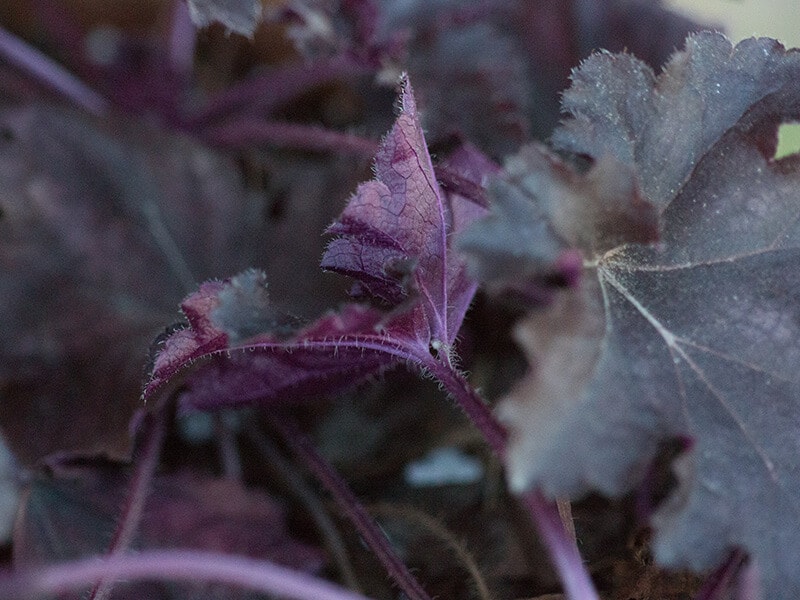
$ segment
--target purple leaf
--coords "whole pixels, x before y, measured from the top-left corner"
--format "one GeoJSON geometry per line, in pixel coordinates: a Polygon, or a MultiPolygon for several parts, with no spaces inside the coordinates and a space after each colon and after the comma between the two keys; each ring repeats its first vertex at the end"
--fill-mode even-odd
{"type": "Polygon", "coordinates": [[[149,398],[180,372],[186,370],[197,361],[203,360],[186,381],[182,401],[186,406],[209,409],[259,402],[284,402],[333,394],[395,363],[401,352],[385,332],[385,315],[379,311],[356,305],[347,305],[338,313],[325,316],[304,328],[292,331],[290,320],[275,313],[268,303],[263,272],[248,270],[226,282],[207,282],[181,304],[190,327],[171,334],[165,341],[155,360],[151,378],[144,391],[144,397],[149,398]]]}
{"type": "MultiPolygon", "coordinates": [[[[295,331],[269,305],[264,275],[251,269],[225,282],[208,282],[185,300],[182,306],[190,327],[167,336],[154,363],[151,379],[143,392],[146,399],[163,389],[168,381],[194,367],[186,379],[182,400],[186,406],[209,409],[260,402],[279,403],[334,394],[400,362],[425,363],[432,359],[431,349],[447,358],[477,285],[467,275],[464,261],[451,248],[451,237],[485,214],[486,208],[454,191],[446,195],[438,185],[420,126],[410,86],[404,83],[401,114],[380,147],[376,161],[376,179],[360,186],[338,221],[329,230],[341,236],[331,243],[323,259],[323,267],[356,277],[360,295],[378,299],[392,309],[388,312],[353,304],[295,331]]],[[[498,168],[474,148],[465,145],[451,154],[444,168],[472,191],[479,189],[488,173],[498,168]]]]}
{"type": "MultiPolygon", "coordinates": [[[[383,141],[375,162],[376,179],[361,185],[338,220],[327,231],[338,236],[330,243],[322,261],[322,267],[357,278],[356,295],[377,297],[392,306],[408,300],[419,304],[419,314],[415,317],[413,337],[421,344],[448,349],[454,341],[467,307],[475,291],[474,285],[466,278],[463,260],[450,248],[451,236],[485,213],[485,208],[458,195],[447,196],[438,185],[422,132],[412,90],[408,81],[404,80],[401,100],[402,110],[393,128],[383,141]]],[[[473,151],[473,155],[454,159],[466,178],[480,184],[489,163],[476,159],[473,151]]]]}
{"type": "Polygon", "coordinates": [[[573,74],[573,85],[563,98],[570,117],[554,137],[557,146],[601,163],[608,155],[634,171],[645,197],[657,207],[663,227],[658,247],[626,242],[613,248],[586,249],[582,286],[565,292],[547,313],[540,313],[519,326],[518,337],[536,368],[501,405],[511,436],[508,459],[513,488],[541,487],[547,494],[580,496],[593,489],[617,496],[639,484],[661,441],[675,437],[695,440],[691,449],[674,463],[679,485],[655,514],[655,558],[666,566],[706,569],[720,563],[733,548],[743,548],[756,562],[767,598],[795,598],[800,592],[800,534],[784,525],[796,519],[799,496],[800,384],[796,369],[800,356],[800,279],[796,265],[800,259],[800,165],[796,154],[777,161],[773,156],[779,124],[800,119],[800,54],[768,39],[748,39],[734,47],[720,34],[704,33],[688,38],[685,50],[675,55],[658,78],[645,64],[628,55],[596,54],[573,74]]]}

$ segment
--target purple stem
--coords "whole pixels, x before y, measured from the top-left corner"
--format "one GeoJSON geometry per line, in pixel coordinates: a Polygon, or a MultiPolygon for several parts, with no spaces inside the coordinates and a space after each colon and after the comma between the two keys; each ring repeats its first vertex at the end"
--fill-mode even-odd
{"type": "Polygon", "coordinates": [[[383,533],[363,506],[358,500],[345,482],[316,450],[308,436],[288,417],[270,418],[270,422],[278,432],[289,449],[300,458],[302,462],[314,475],[333,497],[338,505],[358,531],[363,540],[381,562],[391,578],[411,600],[430,600],[429,596],[396,553],[383,533]]]}
{"type": "Polygon", "coordinates": [[[375,155],[378,148],[378,142],[369,139],[316,126],[289,123],[270,122],[255,117],[251,118],[241,118],[223,125],[215,126],[200,130],[200,134],[208,143],[225,148],[238,149],[247,146],[261,146],[265,145],[292,148],[302,150],[328,152],[349,152],[371,158],[375,155]]]}
{"type": "Polygon", "coordinates": [[[741,570],[746,557],[742,551],[737,549],[732,552],[721,566],[709,575],[696,595],[694,600],[720,600],[725,597],[730,588],[734,579],[741,570]]]}
{"type": "MultiPolygon", "coordinates": [[[[546,500],[537,492],[528,492],[521,498],[539,532],[562,582],[567,597],[573,600],[599,600],[590,577],[583,564],[575,542],[574,531],[568,531],[562,518],[558,503],[546,500]]],[[[430,374],[434,376],[455,399],[482,435],[497,457],[502,460],[505,455],[507,439],[507,433],[478,394],[460,374],[449,364],[430,356],[417,359],[430,374]]]]}
{"type": "Polygon", "coordinates": [[[175,0],[173,10],[168,42],[170,64],[173,70],[185,78],[188,78],[192,71],[196,44],[196,29],[190,18],[188,7],[184,0],[175,0]]]}
{"type": "Polygon", "coordinates": [[[5,29],[0,26],[0,56],[10,63],[58,92],[91,114],[98,116],[104,115],[109,109],[108,101],[55,61],[5,29]]]}
{"type": "Polygon", "coordinates": [[[466,380],[451,366],[435,358],[431,355],[415,357],[419,364],[438,381],[442,384],[446,391],[452,396],[474,425],[481,433],[495,455],[502,461],[505,455],[507,439],[507,433],[500,423],[495,419],[490,409],[479,395],[466,380]]]}
{"type": "Polygon", "coordinates": [[[266,436],[254,424],[249,424],[245,430],[249,440],[263,457],[284,481],[284,482],[304,506],[319,530],[330,553],[337,564],[344,583],[351,589],[361,592],[361,587],[351,564],[348,553],[340,534],[320,499],[292,463],[281,454],[273,441],[266,436]]]}
{"type": "Polygon", "coordinates": [[[756,563],[751,561],[742,565],[737,575],[734,596],[735,600],[763,600],[763,590],[759,571],[756,563]]]}
{"type": "Polygon", "coordinates": [[[580,555],[575,544],[567,535],[555,504],[547,500],[536,491],[523,493],[522,498],[530,513],[543,541],[549,552],[549,556],[560,576],[566,597],[572,600],[600,600],[590,577],[584,566],[580,555]]]}
{"type": "Polygon", "coordinates": [[[345,55],[326,60],[320,60],[311,64],[301,63],[292,64],[243,81],[232,86],[212,97],[207,107],[188,120],[189,126],[199,126],[235,113],[249,113],[268,114],[280,106],[315,87],[338,79],[353,78],[373,73],[376,69],[376,65],[370,65],[350,55],[345,55]]]}
{"type": "MultiPolygon", "coordinates": [[[[157,407],[155,414],[144,414],[144,443],[129,486],[129,492],[126,496],[126,503],[111,542],[108,554],[112,558],[120,556],[126,552],[132,543],[141,520],[148,493],[159,462],[160,454],[166,434],[168,409],[172,402],[170,397],[157,407]]],[[[91,600],[105,600],[112,589],[112,584],[99,577],[90,597],[91,600]]]]}
{"type": "Polygon", "coordinates": [[[276,596],[298,600],[369,600],[364,596],[344,589],[329,582],[261,560],[208,552],[172,550],[144,551],[135,555],[99,559],[91,558],[44,567],[33,570],[0,575],[0,597],[17,599],[56,595],[107,579],[184,581],[192,583],[198,581],[219,582],[276,596]]]}

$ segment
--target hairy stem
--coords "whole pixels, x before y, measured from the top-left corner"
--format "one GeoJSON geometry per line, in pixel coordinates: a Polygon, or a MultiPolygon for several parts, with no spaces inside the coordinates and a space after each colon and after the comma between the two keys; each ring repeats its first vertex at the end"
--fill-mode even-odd
{"type": "MultiPolygon", "coordinates": [[[[598,598],[590,577],[583,565],[577,548],[573,521],[571,515],[571,507],[568,499],[560,499],[555,503],[547,501],[537,493],[530,492],[523,497],[523,501],[541,535],[543,541],[559,574],[567,596],[574,600],[594,600],[598,598]]],[[[502,460],[506,452],[507,433],[500,423],[495,419],[487,405],[461,374],[448,364],[431,356],[419,361],[424,368],[434,376],[454,398],[483,436],[495,454],[502,460]]]]}
{"type": "Polygon", "coordinates": [[[400,587],[410,600],[430,600],[429,596],[396,553],[386,537],[344,481],[316,450],[308,436],[287,416],[280,418],[271,418],[270,422],[290,449],[314,475],[333,497],[339,506],[357,530],[364,541],[382,564],[393,581],[400,587]]]}
{"type": "MultiPolygon", "coordinates": [[[[172,396],[160,403],[154,413],[145,413],[143,419],[143,442],[129,486],[129,490],[117,528],[114,532],[108,554],[110,558],[118,557],[126,552],[132,543],[141,520],[148,493],[157,467],[166,432],[168,418],[172,404],[172,396]]],[[[99,577],[90,597],[91,600],[106,600],[112,588],[112,583],[99,577]]]]}
{"type": "Polygon", "coordinates": [[[491,594],[483,576],[475,560],[460,541],[441,523],[429,515],[411,506],[400,506],[384,503],[369,506],[371,512],[380,515],[397,518],[415,523],[419,527],[423,528],[427,532],[443,541],[454,553],[471,576],[475,584],[478,597],[482,600],[492,600],[491,594]]]}
{"type": "Polygon", "coordinates": [[[94,582],[117,579],[132,580],[154,580],[195,582],[200,581],[223,583],[271,595],[298,600],[369,600],[364,596],[341,588],[329,582],[261,560],[209,552],[170,550],[159,550],[118,557],[91,558],[9,574],[0,575],[0,596],[7,599],[37,598],[43,595],[52,596],[83,587],[94,582]]]}
{"type": "Polygon", "coordinates": [[[507,432],[493,416],[490,409],[476,391],[470,385],[454,368],[429,355],[421,358],[419,362],[445,389],[455,400],[481,434],[496,456],[502,460],[505,454],[507,438],[507,432]]]}
{"type": "Polygon", "coordinates": [[[89,113],[99,116],[105,114],[109,107],[108,101],[55,61],[8,31],[0,27],[0,56],[16,67],[59,93],[89,113]]]}

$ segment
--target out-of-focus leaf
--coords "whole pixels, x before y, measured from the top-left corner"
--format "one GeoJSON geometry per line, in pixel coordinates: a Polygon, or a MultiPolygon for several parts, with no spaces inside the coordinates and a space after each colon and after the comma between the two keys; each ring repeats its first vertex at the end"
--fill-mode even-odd
{"type": "MultiPolygon", "coordinates": [[[[324,565],[324,556],[319,549],[294,539],[287,529],[284,512],[278,503],[264,492],[245,488],[237,482],[186,473],[159,476],[154,480],[134,545],[136,549],[181,548],[245,555],[269,560],[303,571],[316,572],[324,565]]],[[[18,568],[29,567],[106,552],[114,524],[128,488],[126,470],[110,463],[86,466],[58,466],[54,475],[37,475],[30,485],[14,536],[14,565],[18,568]]],[[[114,598],[183,598],[214,593],[216,586],[204,583],[188,588],[175,585],[135,584],[115,588],[114,598]]],[[[226,597],[246,598],[251,595],[231,596],[233,591],[228,587],[226,597]]]]}
{"type": "Polygon", "coordinates": [[[409,73],[417,88],[419,105],[425,111],[423,125],[432,143],[452,133],[461,133],[493,157],[502,157],[532,138],[546,139],[559,119],[559,94],[567,86],[570,70],[595,49],[606,48],[615,51],[629,50],[653,66],[661,65],[690,32],[700,29],[699,25],[662,7],[658,1],[592,0],[544,0],[533,2],[522,0],[494,0],[478,3],[444,0],[399,3],[386,0],[380,3],[379,36],[400,31],[407,32],[406,57],[399,64],[409,73]]]}
{"type": "Polygon", "coordinates": [[[252,37],[261,18],[262,8],[260,0],[187,0],[190,15],[193,22],[199,27],[204,27],[218,21],[227,29],[233,32],[252,37]]]}
{"type": "Polygon", "coordinates": [[[382,2],[381,32],[407,31],[407,53],[402,65],[415,83],[423,113],[423,124],[431,140],[439,140],[453,134],[461,134],[494,156],[501,156],[516,149],[530,137],[528,115],[531,109],[531,88],[528,76],[528,62],[523,42],[505,18],[508,7],[505,2],[487,2],[473,8],[474,16],[464,2],[440,1],[433,2],[382,2]]]}
{"type": "Polygon", "coordinates": [[[4,134],[0,146],[0,175],[4,183],[0,195],[0,260],[4,274],[0,281],[0,382],[0,421],[16,456],[28,463],[56,450],[106,453],[124,457],[128,448],[128,420],[139,403],[142,364],[150,341],[159,330],[175,319],[175,306],[196,281],[240,269],[257,260],[257,235],[263,226],[254,202],[248,199],[232,163],[184,139],[119,122],[113,135],[76,114],[34,107],[0,114],[4,134]]]}
{"type": "Polygon", "coordinates": [[[298,50],[311,61],[339,54],[354,56],[375,68],[383,81],[389,81],[402,71],[407,71],[414,83],[428,141],[435,144],[455,134],[464,136],[494,158],[502,158],[533,138],[545,139],[559,119],[559,93],[567,86],[570,70],[595,49],[631,50],[655,67],[663,63],[690,31],[700,30],[700,25],[662,7],[658,0],[545,0],[530,2],[523,0],[491,0],[471,3],[460,0],[432,0],[397,2],[393,0],[350,0],[338,4],[316,0],[297,0],[275,11],[273,16],[283,20],[298,50]]]}
{"type": "Polygon", "coordinates": [[[553,136],[557,147],[601,162],[607,155],[634,170],[645,197],[658,208],[663,227],[658,246],[627,243],[601,252],[586,252],[582,286],[567,292],[551,310],[520,325],[518,336],[535,368],[502,405],[502,415],[511,432],[508,460],[513,488],[540,487],[549,494],[581,495],[593,489],[618,495],[637,485],[661,442],[672,437],[691,438],[695,445],[675,464],[680,484],[655,515],[655,557],[664,565],[706,569],[720,562],[733,547],[743,547],[757,563],[767,598],[790,599],[800,594],[797,564],[800,542],[797,530],[784,525],[796,519],[799,502],[800,411],[800,275],[800,165],[795,155],[776,161],[773,156],[780,122],[800,119],[800,54],[768,39],[747,39],[735,47],[720,34],[705,33],[690,37],[657,78],[645,64],[628,55],[595,54],[576,71],[563,103],[571,118],[553,136]]]}
{"type": "Polygon", "coordinates": [[[603,156],[586,174],[581,174],[540,145],[531,145],[507,160],[502,174],[492,181],[489,192],[493,200],[491,216],[475,224],[458,238],[459,247],[470,257],[473,274],[492,288],[513,289],[528,296],[546,293],[546,287],[575,285],[582,268],[578,249],[589,255],[599,255],[623,243],[632,242],[648,243],[658,238],[658,218],[654,206],[641,198],[633,169],[610,156],[603,156]]]}
{"type": "Polygon", "coordinates": [[[663,7],[661,0],[574,0],[567,2],[559,0],[545,0],[541,2],[517,2],[512,13],[513,19],[510,26],[516,28],[523,40],[530,58],[528,75],[533,84],[533,95],[530,116],[533,134],[541,139],[549,135],[560,117],[559,102],[561,93],[568,85],[569,72],[592,52],[601,49],[617,52],[630,52],[654,68],[659,68],[682,43],[688,33],[702,30],[703,26],[663,7]]]}

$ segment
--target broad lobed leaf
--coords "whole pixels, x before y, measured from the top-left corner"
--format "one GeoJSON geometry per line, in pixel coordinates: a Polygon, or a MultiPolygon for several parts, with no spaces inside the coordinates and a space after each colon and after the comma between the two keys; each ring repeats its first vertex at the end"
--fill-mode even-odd
{"type": "Polygon", "coordinates": [[[593,159],[597,166],[608,156],[633,169],[645,198],[657,206],[663,228],[658,246],[630,243],[586,253],[581,286],[565,292],[551,308],[521,324],[517,334],[535,369],[504,401],[500,410],[511,434],[508,460],[513,488],[540,487],[549,494],[580,496],[593,489],[616,496],[638,485],[660,442],[672,437],[693,438],[693,448],[677,461],[679,485],[655,515],[655,556],[662,564],[706,569],[720,562],[733,547],[742,547],[756,560],[767,598],[788,599],[800,595],[800,535],[794,526],[800,508],[800,382],[797,369],[800,353],[800,162],[796,156],[774,160],[776,132],[781,122],[800,119],[800,54],[768,39],[749,39],[735,46],[718,33],[692,35],[659,76],[630,55],[594,54],[574,73],[572,87],[563,98],[569,118],[554,136],[555,147],[593,159]]]}

